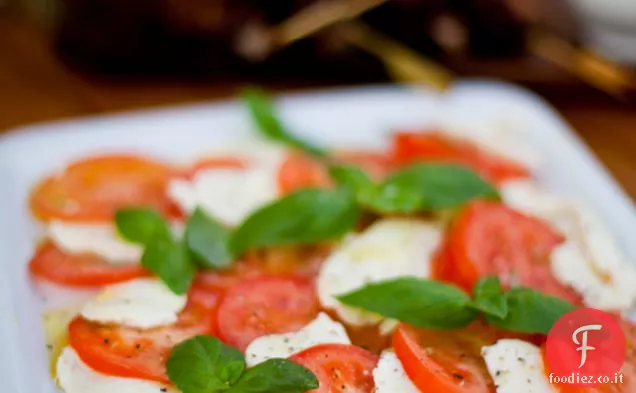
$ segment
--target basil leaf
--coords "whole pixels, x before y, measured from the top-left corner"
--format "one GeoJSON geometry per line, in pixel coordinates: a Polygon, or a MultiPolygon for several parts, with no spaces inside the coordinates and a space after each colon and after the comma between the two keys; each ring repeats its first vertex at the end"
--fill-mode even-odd
{"type": "Polygon", "coordinates": [[[254,122],[258,127],[259,131],[268,138],[291,146],[309,153],[314,156],[321,157],[328,156],[325,150],[300,139],[289,132],[279,119],[276,110],[272,101],[262,90],[254,88],[247,88],[243,93],[243,100],[254,122]]]}
{"type": "Polygon", "coordinates": [[[352,194],[346,190],[305,189],[300,190],[267,205],[250,215],[232,234],[230,240],[230,249],[233,255],[238,255],[250,248],[265,246],[293,244],[308,244],[338,238],[345,234],[356,225],[360,211],[352,194]]]}
{"type": "Polygon", "coordinates": [[[233,262],[233,258],[228,248],[230,233],[229,229],[209,216],[202,209],[197,208],[188,219],[185,231],[185,241],[197,264],[204,268],[212,268],[221,269],[227,267],[233,262]]]}
{"type": "Polygon", "coordinates": [[[363,170],[353,165],[345,164],[334,164],[328,167],[331,178],[335,180],[337,184],[348,188],[352,191],[357,192],[361,190],[366,190],[375,188],[374,182],[372,180],[363,170]]]}
{"type": "Polygon", "coordinates": [[[171,291],[177,294],[185,294],[188,290],[196,271],[189,257],[187,249],[185,245],[170,238],[166,238],[161,235],[152,239],[145,247],[141,260],[142,265],[147,269],[154,273],[169,287],[171,291]]]}
{"type": "Polygon", "coordinates": [[[507,298],[502,289],[498,277],[493,276],[483,278],[474,286],[474,295],[473,306],[484,313],[499,318],[505,318],[508,312],[507,298]]]}
{"type": "Polygon", "coordinates": [[[471,307],[471,300],[467,294],[454,286],[435,281],[411,277],[404,277],[370,284],[353,292],[337,296],[338,300],[347,305],[359,308],[420,327],[444,329],[458,328],[466,325],[475,319],[478,312],[471,307]]]}
{"type": "Polygon", "coordinates": [[[122,237],[128,241],[145,245],[157,236],[171,237],[171,231],[169,225],[158,212],[148,208],[124,208],[117,211],[114,218],[117,230],[122,237]]]}
{"type": "Polygon", "coordinates": [[[245,368],[245,361],[241,351],[226,345],[216,338],[208,336],[196,336],[185,341],[174,347],[167,362],[167,373],[171,382],[184,393],[211,393],[225,391],[241,377],[245,368]]]}
{"type": "Polygon", "coordinates": [[[227,392],[230,393],[302,393],[319,387],[318,381],[311,371],[300,365],[285,359],[270,359],[251,368],[247,369],[241,377],[227,392]]]}
{"type": "Polygon", "coordinates": [[[576,308],[575,306],[561,299],[540,293],[531,289],[517,287],[510,290],[506,293],[506,297],[508,308],[508,312],[505,318],[498,318],[494,316],[486,315],[486,320],[490,323],[498,327],[516,332],[529,333],[536,333],[547,334],[557,320],[566,313],[576,308]]]}
{"type": "Polygon", "coordinates": [[[414,164],[393,174],[379,186],[377,194],[370,207],[380,212],[397,213],[408,213],[455,208],[474,199],[482,198],[498,200],[499,196],[495,188],[470,169],[458,165],[435,163],[427,164],[414,164]]]}

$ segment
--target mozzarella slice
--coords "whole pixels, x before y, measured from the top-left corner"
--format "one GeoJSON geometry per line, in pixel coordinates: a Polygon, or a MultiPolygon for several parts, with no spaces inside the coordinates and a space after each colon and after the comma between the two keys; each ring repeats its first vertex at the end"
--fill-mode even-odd
{"type": "Polygon", "coordinates": [[[550,385],[544,371],[544,367],[540,348],[530,343],[516,339],[501,339],[491,346],[482,347],[482,355],[496,386],[496,393],[556,393],[557,389],[550,385]]]}
{"type": "Polygon", "coordinates": [[[440,226],[420,220],[410,219],[386,219],[376,223],[359,235],[351,237],[329,256],[322,267],[317,280],[318,295],[321,303],[325,308],[333,309],[344,322],[359,326],[375,324],[383,320],[377,316],[342,304],[334,296],[355,290],[369,283],[405,276],[428,277],[430,272],[429,264],[433,254],[442,239],[442,231],[440,226]]]}
{"type": "Polygon", "coordinates": [[[73,254],[88,253],[97,255],[102,257],[114,264],[123,263],[138,263],[141,257],[143,249],[139,245],[128,242],[119,236],[114,226],[110,224],[86,224],[70,223],[59,221],[51,221],[47,228],[48,236],[57,247],[66,252],[73,254]]]}
{"type": "Polygon", "coordinates": [[[65,393],[84,393],[88,392],[95,393],[158,393],[162,392],[171,393],[179,393],[176,389],[155,382],[138,379],[126,378],[111,376],[99,373],[91,369],[82,361],[74,350],[70,347],[66,347],[58,359],[57,364],[57,381],[65,393]]]}
{"type": "Polygon", "coordinates": [[[373,376],[375,384],[375,393],[420,393],[420,389],[417,389],[406,374],[404,369],[401,363],[393,351],[386,350],[383,351],[377,364],[373,372],[373,376]]]}
{"type": "Polygon", "coordinates": [[[191,181],[181,180],[173,180],[168,186],[168,196],[185,211],[190,212],[199,206],[211,215],[230,225],[235,225],[241,222],[248,215],[265,204],[276,199],[279,193],[278,186],[278,172],[284,158],[284,151],[279,149],[266,149],[258,154],[249,149],[241,154],[232,154],[248,161],[248,166],[243,169],[210,169],[199,171],[191,181]]]}
{"type": "Polygon", "coordinates": [[[153,279],[137,279],[124,283],[108,286],[86,304],[81,312],[82,316],[89,320],[105,324],[119,324],[144,329],[171,324],[177,321],[179,312],[186,306],[187,296],[174,294],[160,281],[153,279]]]}
{"type": "Polygon", "coordinates": [[[540,189],[535,184],[527,182],[511,182],[504,185],[501,191],[505,201],[514,208],[532,215],[545,219],[566,236],[566,241],[555,250],[551,257],[551,267],[554,275],[560,282],[573,288],[582,295],[586,306],[611,311],[626,311],[636,303],[636,267],[625,258],[615,240],[598,217],[585,206],[561,197],[550,194],[540,189]]]}
{"type": "Polygon", "coordinates": [[[281,334],[275,334],[263,336],[256,339],[250,343],[246,350],[246,363],[250,367],[272,358],[286,358],[305,349],[321,344],[335,343],[342,344],[351,344],[350,340],[345,329],[341,324],[330,319],[328,315],[324,313],[320,313],[314,320],[304,327],[296,332],[281,334]]]}

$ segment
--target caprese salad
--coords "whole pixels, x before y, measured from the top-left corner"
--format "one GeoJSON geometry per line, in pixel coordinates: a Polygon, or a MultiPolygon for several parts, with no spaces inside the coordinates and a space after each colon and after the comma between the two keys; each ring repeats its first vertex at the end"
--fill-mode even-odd
{"type": "Polygon", "coordinates": [[[100,155],[76,161],[33,186],[29,208],[47,231],[28,265],[35,282],[79,290],[94,289],[96,294],[77,308],[47,311],[45,324],[54,380],[65,393],[216,393],[345,393],[465,393],[636,392],[636,330],[623,315],[636,303],[636,268],[627,261],[602,223],[585,205],[547,192],[534,181],[532,168],[510,151],[494,148],[487,138],[476,139],[440,130],[396,131],[384,151],[342,151],[313,145],[286,129],[270,100],[258,90],[246,92],[246,105],[264,141],[254,145],[224,146],[185,165],[134,155],[100,155]],[[583,389],[548,384],[543,352],[547,333],[561,315],[580,306],[612,312],[624,327],[628,344],[623,383],[583,389]]]}

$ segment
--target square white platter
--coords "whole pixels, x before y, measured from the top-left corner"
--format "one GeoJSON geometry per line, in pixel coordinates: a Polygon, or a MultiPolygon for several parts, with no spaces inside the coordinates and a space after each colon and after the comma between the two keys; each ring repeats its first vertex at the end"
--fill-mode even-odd
{"type": "MultiPolygon", "coordinates": [[[[27,192],[35,181],[61,167],[70,160],[97,152],[112,151],[136,151],[169,159],[178,159],[202,153],[218,144],[255,136],[240,102],[221,102],[74,120],[25,127],[3,135],[0,139],[0,377],[3,392],[22,393],[52,393],[56,391],[50,380],[40,317],[42,305],[28,277],[26,266],[33,249],[37,228],[27,212],[27,192]]],[[[630,258],[636,261],[636,242],[629,241],[629,236],[636,233],[636,214],[631,201],[566,123],[540,98],[517,87],[489,81],[463,81],[443,96],[427,90],[414,90],[387,86],[325,91],[281,97],[280,106],[283,117],[290,128],[300,135],[328,145],[372,147],[386,144],[390,131],[399,128],[423,128],[445,118],[475,127],[475,131],[505,125],[515,129],[524,143],[540,152],[543,162],[537,177],[546,187],[563,194],[579,198],[593,207],[604,220],[630,258]]]]}

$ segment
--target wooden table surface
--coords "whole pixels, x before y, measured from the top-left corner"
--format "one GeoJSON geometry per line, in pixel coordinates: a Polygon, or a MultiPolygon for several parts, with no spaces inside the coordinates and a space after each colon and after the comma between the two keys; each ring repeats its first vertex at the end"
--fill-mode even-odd
{"type": "MultiPolygon", "coordinates": [[[[73,74],[62,65],[53,54],[46,36],[28,24],[21,23],[0,14],[0,132],[20,125],[57,119],[164,105],[217,99],[230,96],[236,92],[238,84],[233,82],[213,83],[162,81],[137,81],[119,82],[91,79],[73,74]]],[[[636,198],[636,110],[600,94],[576,95],[555,91],[546,91],[544,95],[574,127],[581,136],[615,176],[632,198],[636,198]]],[[[287,90],[311,87],[306,83],[267,86],[276,90],[287,90]]]]}

